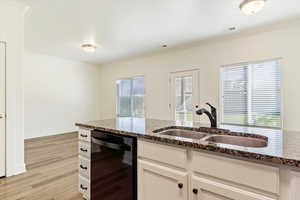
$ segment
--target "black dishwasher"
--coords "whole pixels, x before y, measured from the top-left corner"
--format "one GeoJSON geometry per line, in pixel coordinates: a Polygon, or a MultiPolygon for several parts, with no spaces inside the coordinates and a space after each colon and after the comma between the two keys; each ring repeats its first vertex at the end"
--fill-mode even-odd
{"type": "Polygon", "coordinates": [[[123,136],[101,131],[92,131],[92,144],[91,167],[91,200],[137,200],[137,139],[133,137],[123,136]]]}

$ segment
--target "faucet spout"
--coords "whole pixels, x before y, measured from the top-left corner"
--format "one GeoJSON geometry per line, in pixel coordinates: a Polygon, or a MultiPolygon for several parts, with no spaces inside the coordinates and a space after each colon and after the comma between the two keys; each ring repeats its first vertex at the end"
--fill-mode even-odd
{"type": "Polygon", "coordinates": [[[199,115],[206,114],[208,117],[210,121],[212,129],[213,128],[217,128],[217,112],[215,107],[208,103],[205,103],[209,106],[210,106],[211,111],[210,113],[207,109],[203,108],[200,109],[196,111],[196,114],[199,115]]]}

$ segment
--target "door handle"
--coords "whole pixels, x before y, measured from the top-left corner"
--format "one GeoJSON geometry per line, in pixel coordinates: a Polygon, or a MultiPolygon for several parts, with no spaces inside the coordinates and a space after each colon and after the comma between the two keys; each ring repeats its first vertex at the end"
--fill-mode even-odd
{"type": "Polygon", "coordinates": [[[83,148],[81,148],[79,149],[83,152],[88,152],[88,150],[83,148]]]}
{"type": "Polygon", "coordinates": [[[87,190],[89,188],[82,186],[84,185],[80,184],[80,188],[83,190],[87,190]]]}
{"type": "Polygon", "coordinates": [[[80,165],[80,168],[84,170],[87,170],[89,168],[82,166],[84,165],[80,165]]]}
{"type": "Polygon", "coordinates": [[[88,136],[84,134],[80,134],[81,137],[85,138],[89,137],[88,136]]]}
{"type": "Polygon", "coordinates": [[[4,118],[5,116],[5,114],[0,114],[0,119],[4,118]]]}

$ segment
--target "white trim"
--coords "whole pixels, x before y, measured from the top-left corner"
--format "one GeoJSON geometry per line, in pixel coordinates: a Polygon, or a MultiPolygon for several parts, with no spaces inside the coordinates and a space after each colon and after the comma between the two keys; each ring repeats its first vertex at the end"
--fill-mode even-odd
{"type": "Polygon", "coordinates": [[[8,169],[7,172],[6,176],[8,177],[16,175],[23,173],[27,172],[26,171],[26,164],[24,163],[23,165],[19,165],[14,167],[14,169],[8,169]]]}
{"type": "Polygon", "coordinates": [[[280,85],[280,89],[281,103],[281,129],[284,129],[284,120],[283,122],[284,118],[284,95],[283,95],[284,93],[283,88],[284,90],[283,71],[283,60],[285,59],[281,58],[279,59],[278,59],[280,74],[280,81],[281,81],[280,85]]]}
{"type": "Polygon", "coordinates": [[[251,61],[236,63],[223,65],[219,66],[222,68],[229,67],[234,67],[242,65],[257,64],[264,62],[273,61],[277,60],[278,61],[283,60],[283,57],[273,57],[275,58],[267,59],[252,61],[251,61]]]}
{"type": "Polygon", "coordinates": [[[7,136],[7,100],[8,102],[7,95],[7,43],[4,41],[0,41],[0,43],[4,45],[4,102],[4,120],[5,120],[4,124],[4,128],[5,148],[5,156],[4,161],[5,163],[4,176],[7,176],[8,172],[8,167],[7,160],[8,156],[7,143],[8,145],[7,136]]]}
{"type": "Polygon", "coordinates": [[[11,6],[17,8],[21,8],[28,7],[24,2],[13,0],[10,0],[6,1],[1,1],[0,3],[7,6],[11,6]]]}
{"type": "Polygon", "coordinates": [[[170,72],[170,74],[177,73],[186,72],[199,71],[200,71],[200,68],[190,68],[192,69],[178,70],[177,70],[170,72]]]}
{"type": "Polygon", "coordinates": [[[6,140],[7,144],[6,151],[7,159],[6,157],[7,176],[18,174],[24,172],[24,133],[23,129],[24,127],[23,116],[23,91],[22,80],[23,76],[22,72],[23,68],[22,64],[24,45],[23,46],[24,16],[24,7],[22,4],[18,4],[1,2],[3,9],[9,18],[13,17],[14,24],[5,24],[3,31],[0,31],[0,40],[6,41],[7,47],[6,51],[7,53],[6,78],[7,85],[6,86],[6,112],[7,116],[6,121],[6,140]],[[13,32],[18,34],[9,34],[13,32]]]}
{"type": "MultiPolygon", "coordinates": [[[[169,106],[168,104],[169,110],[170,120],[175,120],[175,115],[174,111],[175,111],[173,100],[174,94],[174,88],[172,88],[173,84],[173,76],[178,73],[183,75],[181,77],[185,76],[189,76],[192,75],[193,79],[193,96],[195,92],[195,88],[197,90],[195,99],[195,101],[193,97],[193,107],[196,105],[200,106],[200,69],[198,68],[192,68],[194,69],[180,70],[174,71],[169,73],[168,80],[169,106]],[[196,84],[197,86],[194,85],[196,84]],[[196,81],[195,79],[196,77],[196,81]]],[[[198,121],[196,116],[194,112],[193,117],[193,121],[198,121]]]]}

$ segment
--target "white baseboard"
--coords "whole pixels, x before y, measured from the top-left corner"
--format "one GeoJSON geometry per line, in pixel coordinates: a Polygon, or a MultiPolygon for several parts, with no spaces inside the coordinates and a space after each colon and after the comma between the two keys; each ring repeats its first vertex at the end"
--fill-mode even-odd
{"type": "Polygon", "coordinates": [[[70,128],[61,129],[51,130],[45,130],[32,135],[32,134],[30,135],[25,133],[25,139],[30,139],[42,137],[56,135],[64,134],[65,133],[74,132],[79,131],[74,127],[70,128]]]}
{"type": "Polygon", "coordinates": [[[14,169],[8,170],[7,169],[6,176],[7,177],[18,175],[26,172],[26,165],[25,163],[22,165],[16,166],[14,169]]]}

